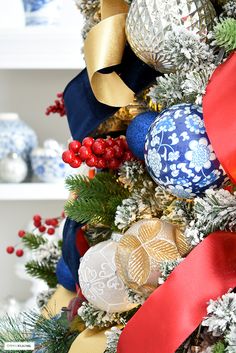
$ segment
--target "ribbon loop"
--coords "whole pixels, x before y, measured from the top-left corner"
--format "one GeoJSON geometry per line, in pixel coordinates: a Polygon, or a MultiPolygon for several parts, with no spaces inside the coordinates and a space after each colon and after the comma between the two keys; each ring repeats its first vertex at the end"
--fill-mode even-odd
{"type": "Polygon", "coordinates": [[[118,65],[121,63],[126,42],[125,25],[128,7],[123,0],[103,0],[101,9],[102,13],[102,21],[90,30],[84,45],[85,59],[92,90],[97,100],[101,103],[116,107],[125,106],[132,102],[134,98],[134,93],[123,81],[116,72],[108,73],[109,74],[100,73],[99,71],[106,68],[118,65]]]}

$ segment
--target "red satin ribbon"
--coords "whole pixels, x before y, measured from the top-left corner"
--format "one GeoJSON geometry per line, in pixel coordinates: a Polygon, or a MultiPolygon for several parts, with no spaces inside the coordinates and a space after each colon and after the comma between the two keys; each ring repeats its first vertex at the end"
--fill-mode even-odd
{"type": "Polygon", "coordinates": [[[201,322],[206,313],[207,302],[211,299],[215,299],[228,291],[228,289],[236,286],[236,233],[220,232],[215,232],[210,235],[196,247],[176,269],[172,272],[167,281],[150,296],[144,304],[128,323],[121,335],[118,345],[118,353],[174,353],[177,349],[197,327],[201,322]]]}
{"type": "Polygon", "coordinates": [[[203,115],[207,133],[217,157],[228,175],[235,184],[236,182],[236,51],[222,64],[214,72],[207,87],[206,93],[203,99],[203,115]]]}

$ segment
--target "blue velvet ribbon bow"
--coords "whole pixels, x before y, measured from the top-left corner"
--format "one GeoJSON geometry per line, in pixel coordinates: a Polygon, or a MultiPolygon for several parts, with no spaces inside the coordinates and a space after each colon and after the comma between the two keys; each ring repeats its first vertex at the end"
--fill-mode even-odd
{"type": "MultiPolygon", "coordinates": [[[[76,140],[81,140],[88,135],[100,125],[104,121],[115,113],[120,107],[113,107],[100,103],[95,97],[92,91],[86,69],[85,69],[73,79],[69,83],[65,89],[64,94],[64,99],[68,122],[72,137],[76,140]]],[[[155,77],[159,75],[156,71],[137,58],[128,45],[127,44],[121,64],[110,69],[117,72],[123,80],[135,93],[139,93],[154,81],[155,77]]],[[[78,271],[80,259],[80,255],[76,248],[76,232],[82,225],[67,218],[63,233],[63,258],[70,270],[76,282],[78,283],[78,271]]]]}

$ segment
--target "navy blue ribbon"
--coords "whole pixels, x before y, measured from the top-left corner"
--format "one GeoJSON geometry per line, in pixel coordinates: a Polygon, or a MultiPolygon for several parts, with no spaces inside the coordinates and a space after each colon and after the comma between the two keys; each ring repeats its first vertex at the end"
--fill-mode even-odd
{"type": "MultiPolygon", "coordinates": [[[[80,73],[65,87],[64,96],[65,106],[70,129],[73,139],[80,140],[87,136],[98,127],[100,123],[101,123],[114,114],[120,107],[113,107],[100,103],[95,97],[92,91],[86,68],[80,73]]],[[[153,82],[156,76],[158,76],[158,72],[153,69],[137,58],[130,48],[131,47],[127,46],[121,64],[108,70],[116,71],[127,85],[136,93],[140,92],[153,82]]],[[[115,93],[119,96],[119,91],[115,93]]]]}
{"type": "MultiPolygon", "coordinates": [[[[104,121],[115,113],[120,107],[111,107],[101,103],[96,99],[92,91],[86,68],[80,73],[65,87],[64,96],[65,106],[70,129],[73,139],[80,140],[87,136],[99,126],[104,121]]],[[[136,93],[140,92],[153,82],[158,73],[136,57],[128,45],[127,45],[121,64],[112,68],[112,71],[116,71],[127,85],[136,93]]],[[[78,271],[80,260],[80,255],[76,247],[76,234],[78,230],[82,225],[74,221],[67,219],[65,225],[63,233],[63,258],[70,270],[74,279],[78,284],[78,271]]],[[[119,91],[115,93],[119,96],[119,91]]]]}

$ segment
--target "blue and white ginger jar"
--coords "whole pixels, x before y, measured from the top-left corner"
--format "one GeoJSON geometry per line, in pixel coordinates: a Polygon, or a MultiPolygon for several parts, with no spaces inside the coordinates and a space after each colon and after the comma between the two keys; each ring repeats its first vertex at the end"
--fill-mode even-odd
{"type": "Polygon", "coordinates": [[[31,162],[33,171],[40,181],[51,183],[63,181],[66,177],[75,172],[76,171],[67,164],[62,161],[62,153],[66,149],[55,140],[46,140],[44,143],[43,148],[37,148],[31,152],[31,162]]]}
{"type": "Polygon", "coordinates": [[[210,187],[220,187],[227,177],[214,152],[206,132],[203,119],[202,109],[200,106],[189,104],[177,104],[163,111],[152,124],[146,137],[145,148],[145,161],[147,169],[149,173],[156,183],[162,186],[173,195],[182,198],[190,198],[194,197],[210,187]]]}
{"type": "Polygon", "coordinates": [[[10,154],[15,153],[20,156],[27,161],[29,161],[29,157],[31,152],[37,145],[37,137],[35,132],[26,124],[19,118],[18,114],[14,113],[1,113],[0,116],[0,160],[4,158],[10,154]]]}

